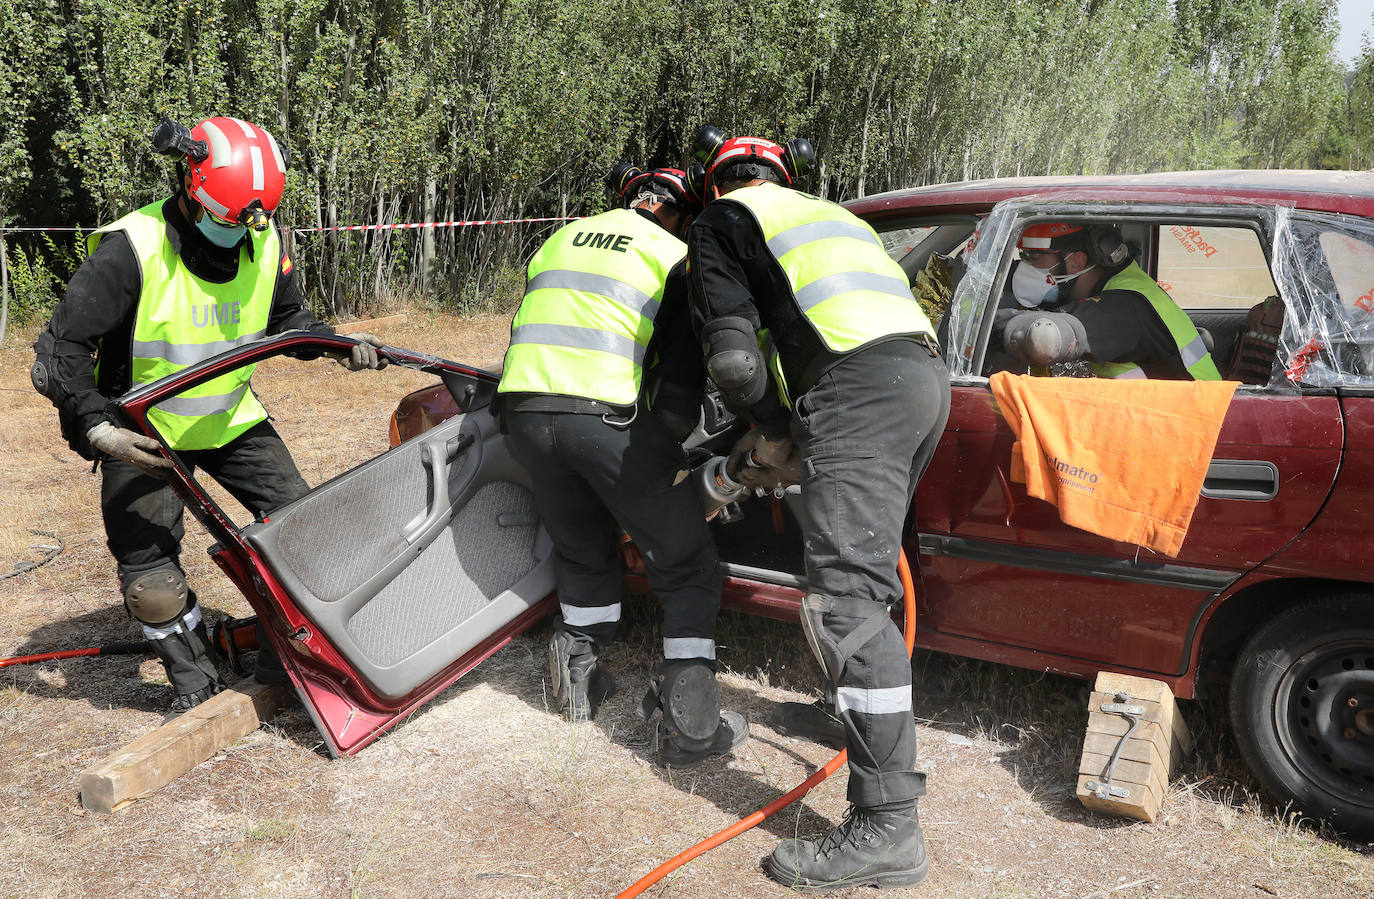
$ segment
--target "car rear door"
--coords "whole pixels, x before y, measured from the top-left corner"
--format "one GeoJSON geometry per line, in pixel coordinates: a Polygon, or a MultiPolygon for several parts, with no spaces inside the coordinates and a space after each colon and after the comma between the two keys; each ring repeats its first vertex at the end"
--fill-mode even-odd
{"type": "MultiPolygon", "coordinates": [[[[493,375],[430,357],[388,347],[381,352],[391,360],[440,375],[463,412],[432,429],[332,479],[264,519],[238,530],[181,466],[174,483],[192,511],[220,542],[210,551],[258,613],[332,754],[353,754],[548,612],[553,584],[551,542],[538,522],[526,473],[511,457],[487,407],[496,385],[493,375]]],[[[298,333],[262,342],[219,356],[125,396],[119,403],[136,426],[157,437],[146,421],[146,410],[165,398],[232,369],[289,350],[346,352],[351,340],[298,333]]]]}
{"type": "MultiPolygon", "coordinates": [[[[1012,433],[996,406],[981,367],[994,307],[1021,227],[1045,219],[1122,220],[1123,207],[1015,201],[998,206],[985,224],[969,270],[954,300],[950,355],[953,371],[952,410],[944,438],[917,494],[915,520],[928,625],[937,633],[934,646],[986,658],[1023,663],[1040,661],[1046,653],[1063,658],[1062,669],[1081,672],[1105,665],[1174,676],[1186,671],[1193,632],[1206,607],[1230,583],[1293,540],[1318,512],[1338,472],[1342,440],[1341,414],[1333,391],[1240,387],[1225,418],[1204,489],[1180,554],[1171,560],[1064,525],[1053,505],[1033,498],[1010,475],[1012,433]]],[[[1129,212],[1157,224],[1167,219],[1253,229],[1273,246],[1272,219],[1255,210],[1214,209],[1207,212],[1170,207],[1132,206],[1129,212]]]]}

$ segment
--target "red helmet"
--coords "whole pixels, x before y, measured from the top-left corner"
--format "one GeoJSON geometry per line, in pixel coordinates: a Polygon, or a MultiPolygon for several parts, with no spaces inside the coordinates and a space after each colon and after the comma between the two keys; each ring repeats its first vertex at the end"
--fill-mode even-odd
{"type": "Polygon", "coordinates": [[[187,156],[191,177],[191,196],[215,216],[226,221],[266,228],[266,217],[275,211],[283,194],[286,170],[286,160],[272,134],[253,124],[233,117],[215,117],[204,120],[191,129],[191,138],[204,143],[209,152],[197,160],[195,152],[187,156]]]}
{"type": "Polygon", "coordinates": [[[701,198],[693,190],[686,172],[673,168],[657,168],[646,171],[627,163],[619,163],[612,171],[607,181],[611,188],[621,196],[623,204],[628,207],[641,190],[649,189],[658,194],[668,194],[671,204],[686,214],[695,214],[701,210],[701,198]]]}
{"type": "Polygon", "coordinates": [[[1018,249],[1036,252],[1072,252],[1083,248],[1085,235],[1083,225],[1057,222],[1031,224],[1022,233],[1018,242],[1018,249]]]}
{"type": "Polygon", "coordinates": [[[727,175],[775,180],[790,187],[799,175],[811,162],[815,155],[810,143],[803,138],[796,138],[786,147],[766,139],[745,136],[726,139],[718,127],[708,125],[699,130],[694,140],[693,155],[706,166],[704,188],[709,191],[719,177],[727,175]]]}

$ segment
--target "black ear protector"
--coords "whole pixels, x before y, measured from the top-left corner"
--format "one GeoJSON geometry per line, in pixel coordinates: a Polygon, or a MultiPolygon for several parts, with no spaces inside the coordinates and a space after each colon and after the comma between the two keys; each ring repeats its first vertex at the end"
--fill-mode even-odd
{"type": "Polygon", "coordinates": [[[801,175],[809,169],[815,158],[815,152],[809,140],[805,138],[798,137],[791,140],[787,145],[783,154],[782,158],[790,183],[795,185],[801,175]]]}
{"type": "Polygon", "coordinates": [[[155,129],[151,136],[152,149],[160,155],[175,156],[186,156],[196,162],[204,161],[209,156],[209,148],[206,141],[193,139],[189,128],[164,118],[155,129]]]}
{"type": "Polygon", "coordinates": [[[1118,231],[1113,228],[1100,226],[1088,227],[1087,242],[1087,252],[1091,262],[1107,267],[1115,267],[1127,261],[1131,254],[1130,249],[1118,231]]]}
{"type": "Polygon", "coordinates": [[[705,190],[706,172],[704,166],[698,163],[694,163],[686,169],[685,185],[688,197],[698,212],[705,202],[705,190]]]}
{"type": "Polygon", "coordinates": [[[625,200],[625,191],[630,182],[645,174],[644,170],[634,164],[626,162],[620,162],[613,167],[608,174],[606,181],[607,188],[623,205],[625,200]]]}
{"type": "Polygon", "coordinates": [[[700,128],[694,137],[691,156],[704,166],[709,167],[712,160],[725,142],[725,135],[721,129],[713,125],[705,125],[700,128]]]}

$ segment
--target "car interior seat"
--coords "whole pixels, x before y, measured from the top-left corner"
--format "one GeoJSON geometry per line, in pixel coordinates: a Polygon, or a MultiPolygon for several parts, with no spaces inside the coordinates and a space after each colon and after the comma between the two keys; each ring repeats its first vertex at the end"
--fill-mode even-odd
{"type": "Polygon", "coordinates": [[[1284,304],[1278,296],[1270,296],[1250,309],[1230,360],[1223,373],[1225,380],[1237,380],[1249,385],[1265,385],[1269,383],[1276,355],[1284,317],[1284,304]]]}

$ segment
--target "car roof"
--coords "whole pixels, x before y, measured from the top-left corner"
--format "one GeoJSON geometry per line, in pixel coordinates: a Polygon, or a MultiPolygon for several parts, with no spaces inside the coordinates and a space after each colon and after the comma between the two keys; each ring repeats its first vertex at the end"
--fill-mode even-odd
{"type": "Polygon", "coordinates": [[[998,201],[1029,196],[1083,200],[1098,195],[1104,200],[1200,204],[1267,204],[1374,217],[1374,172],[1322,170],[1257,170],[1251,169],[1172,172],[1100,176],[1047,176],[991,179],[928,185],[877,194],[849,201],[845,206],[857,214],[880,218],[939,207],[969,212],[985,211],[998,201]]]}

